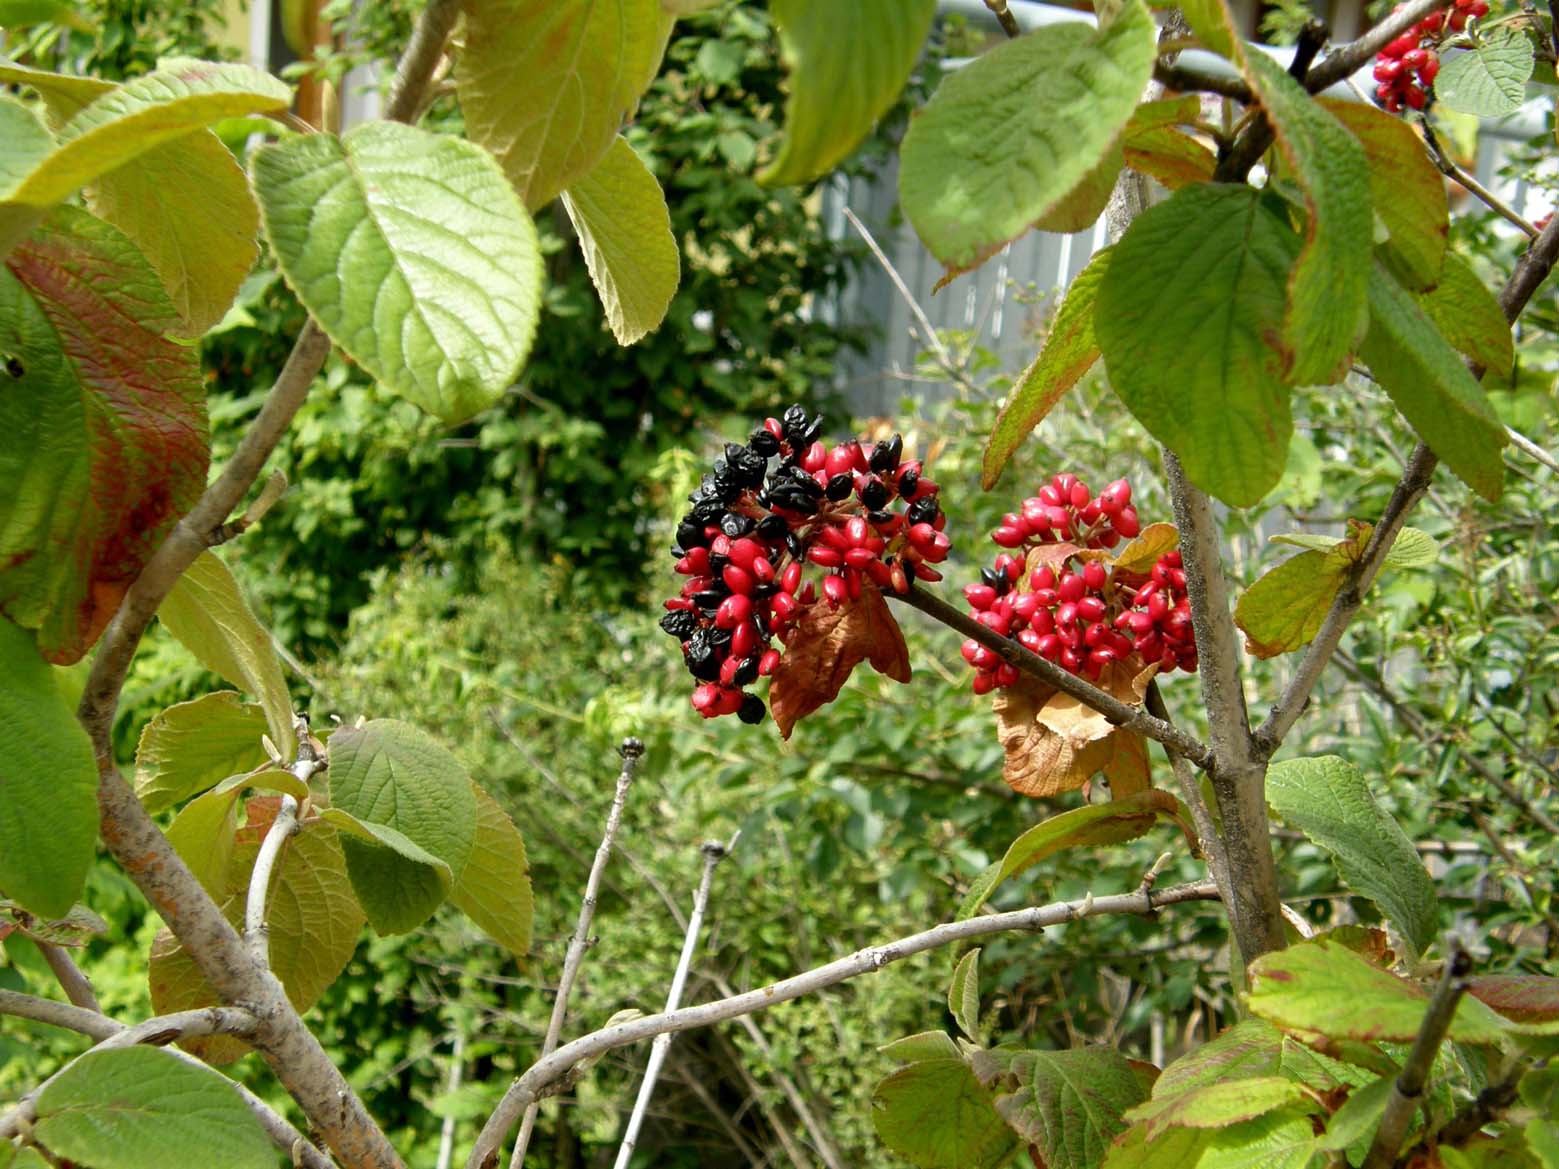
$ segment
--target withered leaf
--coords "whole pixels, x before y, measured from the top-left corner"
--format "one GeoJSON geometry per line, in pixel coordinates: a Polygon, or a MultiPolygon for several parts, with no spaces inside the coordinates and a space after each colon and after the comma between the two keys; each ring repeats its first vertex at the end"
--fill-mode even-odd
{"type": "Polygon", "coordinates": [[[799,621],[770,683],[769,706],[782,737],[788,739],[796,722],[835,699],[857,664],[864,660],[879,672],[899,682],[909,682],[912,673],[903,634],[876,586],[864,581],[860,597],[835,607],[824,600],[813,606],[799,621]]]}

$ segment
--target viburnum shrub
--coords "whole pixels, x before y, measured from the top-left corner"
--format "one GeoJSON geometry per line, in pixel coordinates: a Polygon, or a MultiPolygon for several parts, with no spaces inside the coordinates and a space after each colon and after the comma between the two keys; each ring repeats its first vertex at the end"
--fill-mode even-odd
{"type": "MultiPolygon", "coordinates": [[[[1033,653],[1093,682],[1111,664],[1195,672],[1197,662],[1185,576],[1178,550],[1164,551],[1145,573],[1132,561],[1122,566],[1107,552],[1124,537],[1137,537],[1141,529],[1126,479],[1113,481],[1094,498],[1077,476],[1062,472],[1003,520],[990,538],[1005,550],[963,592],[976,620],[1004,637],[1011,637],[1033,653]]],[[[988,646],[970,638],[962,644],[962,657],[976,671],[972,687],[977,695],[1016,683],[1020,672],[988,646]]]]}
{"type": "Polygon", "coordinates": [[[677,596],[667,600],[660,627],[680,642],[686,667],[698,682],[691,703],[707,719],[736,712],[744,722],[757,723],[765,716],[763,700],[743,688],[775,673],[803,615],[820,602],[833,608],[861,598],[865,588],[907,593],[911,579],[941,580],[933,565],[946,559],[950,548],[935,482],[923,476],[919,460],[904,460],[902,435],[875,442],[851,438],[829,447],[819,440],[824,422],[797,404],[753,431],[746,444],[729,443],[693,495],[676,531],[676,571],[688,578],[677,596]]]}
{"type": "MultiPolygon", "coordinates": [[[[1387,43],[1377,56],[1373,74],[1377,83],[1376,98],[1383,107],[1392,112],[1399,112],[1405,107],[1420,111],[1427,105],[1432,85],[1440,70],[1439,47],[1444,34],[1462,32],[1470,21],[1482,18],[1489,12],[1488,0],[1455,0],[1449,9],[1433,12],[1420,21],[1409,31],[1387,43]]],[[[1392,11],[1401,11],[1404,5],[1398,4],[1392,11]]]]}

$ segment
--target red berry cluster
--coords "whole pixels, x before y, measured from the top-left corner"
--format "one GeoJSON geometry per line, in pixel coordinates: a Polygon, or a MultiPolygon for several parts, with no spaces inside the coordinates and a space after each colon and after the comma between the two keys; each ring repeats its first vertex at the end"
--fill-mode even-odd
{"type": "Polygon", "coordinates": [[[1387,44],[1377,56],[1373,74],[1377,83],[1376,96],[1379,103],[1390,112],[1400,112],[1405,106],[1419,111],[1427,105],[1429,91],[1439,71],[1438,42],[1447,28],[1452,32],[1461,32],[1470,19],[1483,17],[1489,10],[1488,0],[1455,0],[1450,8],[1432,13],[1408,31],[1387,44]]]}
{"type": "Polygon", "coordinates": [[[809,419],[803,407],[793,406],[754,431],[745,445],[729,444],[689,500],[692,506],[677,526],[676,570],[687,578],[678,596],[667,600],[660,627],[680,641],[687,668],[698,682],[691,703],[706,719],[736,712],[745,723],[762,721],[765,703],[744,687],[773,673],[789,640],[802,614],[821,599],[835,606],[860,596],[865,581],[903,594],[913,579],[941,580],[933,565],[947,558],[950,548],[935,482],[922,476],[920,461],[902,459],[902,436],[867,444],[853,438],[830,447],[819,441],[822,417],[809,419]],[[822,570],[820,583],[803,579],[809,565],[822,570]]]}
{"type": "MultiPolygon", "coordinates": [[[[1110,565],[1101,551],[1137,534],[1139,525],[1128,482],[1119,479],[1094,498],[1074,475],[1061,474],[1023,505],[1022,512],[1006,515],[992,539],[1005,548],[1030,550],[1063,542],[1074,547],[1055,563],[1040,563],[1029,573],[1026,559],[1009,551],[998,554],[990,568],[981,569],[981,581],[963,589],[974,619],[1077,675],[1096,680],[1109,664],[1124,661],[1138,668],[1157,663],[1162,671],[1198,668],[1183,566],[1178,550],[1166,552],[1146,575],[1110,565]]],[[[971,638],[963,643],[962,655],[976,672],[972,688],[980,695],[1017,682],[1019,672],[988,647],[971,638]]]]}

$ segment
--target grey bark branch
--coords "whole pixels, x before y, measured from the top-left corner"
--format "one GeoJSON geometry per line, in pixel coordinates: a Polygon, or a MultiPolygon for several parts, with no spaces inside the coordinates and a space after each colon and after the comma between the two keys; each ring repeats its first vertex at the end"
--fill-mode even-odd
{"type": "MultiPolygon", "coordinates": [[[[686,929],[683,945],[668,994],[664,1011],[669,1013],[679,1008],[687,977],[698,942],[707,907],[715,869],[734,847],[740,834],[739,830],[727,846],[716,841],[706,842],[701,848],[703,869],[686,929]]],[[[672,1041],[672,1033],[667,1032],[655,1037],[642,1082],[620,1144],[614,1169],[627,1169],[662,1066],[672,1041]]]]}
{"type": "Polygon", "coordinates": [[[1442,977],[1430,1000],[1418,1032],[1388,1099],[1363,1169],[1388,1169],[1395,1161],[1413,1114],[1422,1102],[1422,1092],[1435,1058],[1452,1022],[1459,1002],[1467,988],[1466,975],[1470,968],[1470,959],[1453,938],[1449,947],[1442,977]]]}
{"type": "Polygon", "coordinates": [[[811,994],[923,952],[977,937],[1018,930],[1037,930],[1091,916],[1150,913],[1184,902],[1219,900],[1216,884],[1205,882],[1174,886],[1167,889],[1094,897],[946,923],[920,933],[861,950],[810,971],[728,998],[617,1024],[569,1042],[535,1063],[514,1081],[480,1133],[465,1169],[493,1169],[505,1135],[522,1110],[543,1097],[581,1061],[660,1034],[702,1028],[811,994]]]}
{"type": "Polygon", "coordinates": [[[1307,72],[1305,83],[1310,92],[1316,93],[1344,80],[1371,62],[1386,44],[1411,28],[1431,13],[1445,6],[1445,0],[1408,0],[1401,9],[1390,14],[1367,32],[1353,41],[1337,47],[1307,72]]]}
{"type": "Polygon", "coordinates": [[[1223,828],[1222,838],[1228,883],[1225,890],[1235,940],[1244,963],[1285,944],[1276,868],[1271,849],[1264,790],[1266,762],[1256,754],[1251,735],[1243,690],[1237,633],[1232,619],[1217,540],[1218,529],[1208,497],[1187,478],[1175,454],[1165,450],[1164,461],[1178,531],[1198,653],[1200,683],[1214,761],[1209,773],[1223,828]]]}
{"type": "MultiPolygon", "coordinates": [[[[270,883],[284,845],[300,829],[298,800],[290,795],[283,795],[277,813],[260,846],[251,875],[245,906],[245,939],[256,962],[264,967],[269,965],[268,945],[269,929],[265,914],[270,883]]],[[[287,769],[305,785],[324,764],[315,751],[306,720],[298,716],[295,720],[297,758],[287,769]]]]}
{"type": "Polygon", "coordinates": [[[35,944],[49,966],[57,981],[71,1003],[86,1010],[97,1012],[101,1009],[90,981],[77,965],[66,949],[54,943],[34,939],[35,944]]]}
{"type": "MultiPolygon", "coordinates": [[[[620,824],[626,800],[644,753],[644,745],[636,738],[628,738],[619,746],[622,762],[602,838],[589,872],[576,926],[567,949],[552,1012],[539,1056],[544,1060],[557,1048],[567,1013],[568,1001],[588,944],[602,876],[611,853],[620,824]]],[[[527,1103],[518,1138],[510,1160],[510,1169],[522,1168],[539,1108],[539,1097],[527,1103]]],[[[495,1147],[491,1164],[496,1164],[497,1152],[495,1147]]]]}
{"type": "Polygon", "coordinates": [[[939,597],[913,585],[907,594],[885,593],[888,598],[908,605],[988,647],[1017,669],[1078,700],[1104,716],[1112,725],[1139,732],[1175,751],[1204,769],[1212,764],[1212,751],[1208,746],[1173,725],[1119,699],[981,624],[939,597]]]}
{"type": "MultiPolygon", "coordinates": [[[[310,319],[304,326],[270,393],[224,468],[193,507],[174,526],[126,594],[102,638],[78,708],[78,718],[94,745],[98,764],[100,825],[105,845],[185,947],[222,1000],[253,1005],[261,1024],[250,1039],[326,1142],[349,1169],[400,1169],[401,1161],[334,1063],[288,1002],[281,984],[252,958],[243,941],[155,825],[118,771],[109,734],[130,661],[151,619],[181,574],[208,545],[257,479],[303,401],[331,346],[323,331],[310,319]]],[[[419,21],[388,101],[392,117],[415,109],[459,12],[459,0],[430,0],[419,21]]]]}

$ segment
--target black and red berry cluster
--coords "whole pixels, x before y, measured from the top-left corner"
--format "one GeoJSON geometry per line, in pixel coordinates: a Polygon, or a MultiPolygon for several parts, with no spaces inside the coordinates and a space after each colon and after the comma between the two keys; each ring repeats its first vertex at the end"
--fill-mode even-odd
{"type": "Polygon", "coordinates": [[[800,617],[819,600],[837,606],[860,596],[866,580],[878,588],[907,592],[911,579],[940,580],[934,566],[950,552],[935,483],[922,475],[919,461],[903,459],[902,436],[874,443],[850,439],[829,447],[819,440],[824,420],[794,405],[752,432],[746,444],[728,444],[694,494],[676,532],[676,570],[687,578],[678,596],[667,600],[661,627],[680,642],[686,666],[698,683],[691,703],[706,719],[736,712],[744,722],[757,723],[765,714],[764,702],[744,688],[774,672],[800,617]],[[805,579],[810,566],[820,570],[820,581],[805,579]]]}
{"type": "Polygon", "coordinates": [[[1405,107],[1421,111],[1426,106],[1431,88],[1440,68],[1438,45],[1446,30],[1455,33],[1463,30],[1469,20],[1481,18],[1489,12],[1488,0],[1455,0],[1451,7],[1430,14],[1408,31],[1387,44],[1377,56],[1373,74],[1377,83],[1376,98],[1380,105],[1392,112],[1399,112],[1405,107]]]}
{"type": "MultiPolygon", "coordinates": [[[[963,588],[974,618],[997,634],[1014,639],[1034,653],[1093,681],[1112,663],[1125,662],[1139,669],[1156,663],[1162,671],[1198,668],[1184,571],[1178,550],[1165,551],[1146,574],[1110,564],[1104,551],[1138,534],[1140,526],[1126,479],[1116,480],[1094,497],[1077,477],[1063,472],[1022,505],[1021,511],[1006,515],[991,539],[1005,549],[981,575],[981,581],[963,588]],[[1051,559],[1027,556],[1035,549],[1064,544],[1051,559]]],[[[973,689],[982,694],[1018,681],[1018,671],[988,647],[971,638],[963,643],[962,655],[975,671],[973,689]]]]}

